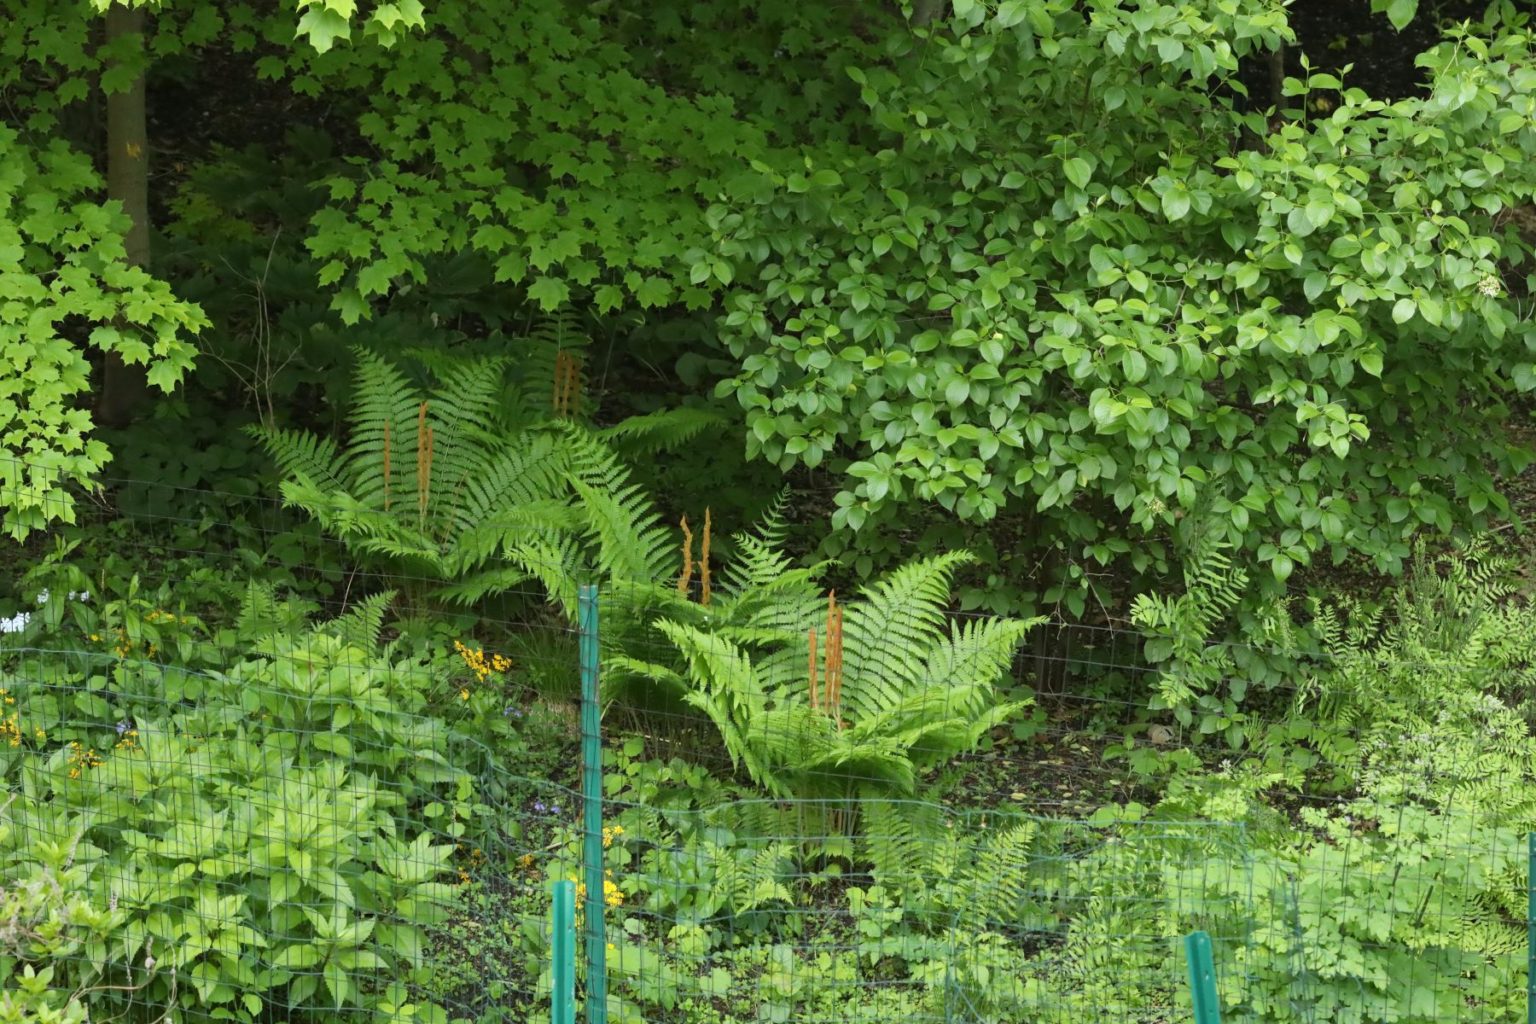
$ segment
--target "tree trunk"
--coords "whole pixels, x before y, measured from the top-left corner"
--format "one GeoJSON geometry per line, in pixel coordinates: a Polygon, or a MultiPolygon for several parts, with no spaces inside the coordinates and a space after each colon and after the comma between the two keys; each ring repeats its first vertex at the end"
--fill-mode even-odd
{"type": "MultiPolygon", "coordinates": [[[[146,268],[150,261],[150,227],[148,193],[148,151],[145,78],[142,65],[126,90],[107,96],[107,198],[119,201],[132,222],[125,240],[128,263],[146,268]]],[[[107,353],[98,417],[104,425],[120,427],[131,421],[147,387],[144,367],[126,364],[116,353],[107,353]]],[[[106,38],[108,46],[128,36],[135,58],[142,59],[145,22],[144,8],[114,4],[106,14],[106,38]]]]}
{"type": "Polygon", "coordinates": [[[1284,106],[1284,87],[1286,52],[1285,43],[1280,43],[1268,56],[1269,83],[1274,116],[1278,117],[1284,106]]]}

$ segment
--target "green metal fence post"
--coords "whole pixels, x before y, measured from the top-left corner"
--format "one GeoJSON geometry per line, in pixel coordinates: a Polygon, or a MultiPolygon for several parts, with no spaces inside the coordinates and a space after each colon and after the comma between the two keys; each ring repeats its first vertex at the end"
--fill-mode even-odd
{"type": "Polygon", "coordinates": [[[1185,946],[1195,1024],[1222,1024],[1210,936],[1205,931],[1197,931],[1185,937],[1185,946]]]}
{"type": "Polygon", "coordinates": [[[575,1024],[575,883],[568,881],[555,882],[553,893],[551,952],[552,963],[551,1024],[575,1024]]]}
{"type": "Polygon", "coordinates": [[[1528,967],[1527,990],[1527,1016],[1528,1024],[1536,1024],[1536,833],[1529,833],[1528,838],[1528,967]]]}
{"type": "Polygon", "coordinates": [[[581,713],[583,768],[582,779],[584,811],[583,859],[585,884],[584,919],[585,923],[587,980],[586,1021],[590,1024],[607,1024],[604,864],[602,809],[601,721],[599,695],[599,597],[596,585],[584,585],[579,589],[578,612],[580,665],[582,693],[581,713]]]}

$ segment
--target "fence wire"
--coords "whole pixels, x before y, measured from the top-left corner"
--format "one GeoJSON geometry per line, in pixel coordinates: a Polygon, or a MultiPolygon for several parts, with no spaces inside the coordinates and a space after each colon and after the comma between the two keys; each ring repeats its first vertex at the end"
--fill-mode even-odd
{"type": "MultiPolygon", "coordinates": [[[[577,1002],[599,970],[607,993],[597,1016],[613,1022],[1163,1022],[1190,1019],[1181,939],[1196,929],[1213,937],[1223,1020],[1293,1024],[1508,1022],[1526,1014],[1530,777],[1489,756],[1517,742],[1493,709],[1485,733],[1443,750],[1436,735],[1355,729],[1345,751],[1307,742],[1279,751],[1147,707],[1160,674],[1142,658],[1141,637],[1109,625],[1021,624],[954,612],[938,573],[836,595],[810,580],[727,576],[654,580],[606,583],[599,626],[602,792],[596,829],[585,815],[580,635],[574,618],[529,580],[504,588],[474,617],[432,596],[441,580],[394,570],[359,571],[269,503],[254,502],[239,526],[142,512],[93,574],[70,575],[72,551],[44,552],[0,632],[0,1014],[87,1009],[90,1021],[545,1022],[551,1002],[550,891],[556,881],[578,884],[578,913],[602,916],[600,951],[578,942],[577,1002]],[[238,555],[208,536],[227,529],[247,539],[238,555]],[[1349,764],[1348,784],[1328,775],[1329,765],[1349,764]]],[[[1426,661],[1360,666],[1330,663],[1325,683],[1277,674],[1246,702],[1252,716],[1320,707],[1340,717],[1462,669],[1426,661]]],[[[148,485],[132,493],[139,509],[157,508],[148,485]]]]}

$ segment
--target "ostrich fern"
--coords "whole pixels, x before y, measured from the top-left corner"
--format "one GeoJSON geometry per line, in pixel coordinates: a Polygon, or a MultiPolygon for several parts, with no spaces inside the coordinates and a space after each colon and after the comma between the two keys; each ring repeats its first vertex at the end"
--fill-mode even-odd
{"type": "MultiPolygon", "coordinates": [[[[794,576],[777,607],[762,594],[776,585],[765,580],[736,594],[720,620],[663,618],[655,627],[680,655],[681,665],[626,663],[624,670],[680,690],[683,701],[709,718],[733,762],[760,786],[776,796],[851,796],[862,793],[912,794],[922,772],[976,746],[981,737],[1024,705],[997,700],[997,687],[1024,636],[1040,620],[995,619],[953,622],[945,615],[954,569],[970,556],[958,553],[910,562],[840,610],[841,702],[830,701],[830,689],[814,700],[813,665],[833,665],[831,643],[825,655],[807,643],[824,600],[807,601],[810,578],[794,576]]],[[[763,561],[764,550],[748,556],[763,561]]]]}
{"type": "MultiPolygon", "coordinates": [[[[419,391],[399,368],[375,354],[358,351],[354,402],[346,443],[300,431],[265,427],[252,429],[283,472],[282,494],[287,503],[305,510],[363,560],[378,563],[389,570],[437,581],[436,597],[465,604],[533,582],[573,615],[577,581],[610,577],[651,579],[672,572],[669,545],[647,498],[633,483],[606,436],[621,437],[631,445],[668,445],[696,430],[697,415],[652,415],[600,433],[569,417],[576,405],[567,391],[557,404],[547,382],[530,383],[525,369],[504,358],[450,359],[439,354],[425,359],[437,382],[428,392],[419,391]]],[[[562,388],[573,380],[565,369],[562,388]]]]}

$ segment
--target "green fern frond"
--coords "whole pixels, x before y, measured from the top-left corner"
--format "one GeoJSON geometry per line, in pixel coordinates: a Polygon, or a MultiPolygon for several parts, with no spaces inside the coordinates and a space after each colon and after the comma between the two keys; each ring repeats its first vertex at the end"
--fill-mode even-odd
{"type": "Polygon", "coordinates": [[[686,406],[628,417],[621,422],[597,432],[596,437],[627,457],[643,457],[676,450],[708,431],[724,426],[725,419],[719,412],[710,409],[686,406]]]}
{"type": "Polygon", "coordinates": [[[969,553],[956,551],[912,562],[861,592],[861,599],[846,608],[843,630],[844,705],[853,719],[876,714],[880,709],[900,703],[919,682],[923,657],[931,646],[943,640],[946,608],[955,569],[973,559],[969,553]]]}
{"type": "Polygon", "coordinates": [[[1033,869],[1035,844],[1039,834],[1038,823],[1026,819],[1007,827],[978,834],[979,847],[971,851],[961,875],[960,890],[964,895],[957,908],[961,919],[967,927],[990,928],[1036,924],[1041,916],[1033,869]]]}
{"type": "Polygon", "coordinates": [[[416,489],[421,399],[404,373],[386,359],[366,349],[356,349],[357,365],[349,440],[344,450],[347,485],[345,489],[367,507],[383,508],[387,485],[394,501],[407,506],[416,489]],[[390,453],[387,479],[384,471],[386,450],[390,453]]]}
{"type": "Polygon", "coordinates": [[[326,630],[339,639],[346,645],[364,651],[373,651],[381,640],[385,615],[395,596],[394,591],[382,591],[368,596],[346,612],[326,625],[326,630]]]}
{"type": "Polygon", "coordinates": [[[637,680],[641,680],[662,690],[667,696],[677,700],[683,700],[688,690],[687,681],[671,667],[622,654],[605,656],[602,663],[602,685],[604,700],[635,698],[632,690],[637,680]]]}
{"type": "Polygon", "coordinates": [[[293,597],[279,598],[275,585],[253,579],[248,582],[237,612],[235,623],[236,635],[245,640],[252,641],[274,633],[300,631],[307,625],[308,618],[319,607],[312,602],[293,597]]]}
{"type": "Polygon", "coordinates": [[[780,795],[787,795],[781,781],[768,772],[759,752],[747,739],[746,726],[765,712],[767,701],[755,676],[751,662],[741,650],[728,641],[695,628],[663,619],[656,627],[677,647],[685,659],[694,688],[687,695],[688,703],[707,714],[721,735],[727,752],[734,764],[743,767],[755,782],[780,795]]]}
{"type": "Polygon", "coordinates": [[[653,580],[667,577],[673,573],[673,542],[642,488],[634,484],[608,489],[599,489],[572,475],[570,482],[580,498],[591,536],[598,544],[596,564],[603,575],[628,580],[653,580]]]}
{"type": "Polygon", "coordinates": [[[517,350],[514,379],[516,396],[504,414],[503,424],[515,428],[550,419],[555,411],[554,393],[558,362],[562,356],[573,357],[578,368],[577,395],[585,395],[589,388],[589,375],[586,370],[591,342],[586,326],[575,312],[563,311],[542,318],[529,325],[523,337],[507,341],[517,350]]]}
{"type": "Polygon", "coordinates": [[[349,483],[339,447],[334,440],[301,431],[252,425],[246,431],[259,441],[284,475],[305,478],[330,491],[345,490],[349,483]]]}
{"type": "Polygon", "coordinates": [[[875,881],[901,896],[903,904],[920,905],[923,900],[931,898],[935,887],[955,877],[961,861],[961,841],[947,812],[938,805],[924,802],[871,799],[862,803],[860,854],[870,865],[875,881]]]}

